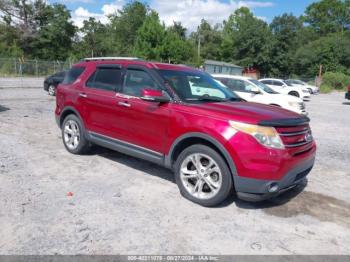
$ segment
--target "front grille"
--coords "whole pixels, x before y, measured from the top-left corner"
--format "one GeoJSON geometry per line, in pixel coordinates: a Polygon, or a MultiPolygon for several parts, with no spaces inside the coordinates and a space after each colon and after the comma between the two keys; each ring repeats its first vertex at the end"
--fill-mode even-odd
{"type": "Polygon", "coordinates": [[[300,150],[299,150],[302,146],[305,151],[309,149],[308,145],[312,145],[313,139],[311,131],[309,125],[301,125],[303,126],[287,127],[277,127],[276,129],[280,136],[286,148],[295,149],[296,149],[295,153],[299,153],[300,155],[300,150]]]}
{"type": "Polygon", "coordinates": [[[306,108],[305,103],[301,102],[299,104],[299,108],[301,111],[305,111],[306,108]]]}

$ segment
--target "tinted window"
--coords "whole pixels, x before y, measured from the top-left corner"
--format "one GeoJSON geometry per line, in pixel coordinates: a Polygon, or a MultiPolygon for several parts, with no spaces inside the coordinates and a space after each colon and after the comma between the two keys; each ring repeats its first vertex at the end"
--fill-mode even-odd
{"type": "Polygon", "coordinates": [[[226,78],[218,78],[221,82],[230,88],[231,90],[239,92],[250,92],[251,90],[254,86],[248,82],[247,82],[243,80],[226,78]]]}
{"type": "Polygon", "coordinates": [[[123,93],[129,95],[139,97],[141,96],[141,90],[144,89],[154,89],[161,90],[147,72],[140,70],[132,69],[128,69],[125,78],[125,82],[123,90],[123,93]]]}
{"type": "Polygon", "coordinates": [[[58,77],[61,78],[65,76],[65,72],[63,71],[64,72],[59,72],[53,75],[54,77],[58,77]]]}
{"type": "Polygon", "coordinates": [[[90,77],[86,84],[87,88],[88,87],[112,91],[120,90],[121,84],[121,69],[117,68],[97,68],[97,69],[94,74],[90,77]]]}
{"type": "Polygon", "coordinates": [[[273,82],[269,80],[261,80],[259,81],[267,85],[273,85],[273,82]]]}
{"type": "Polygon", "coordinates": [[[70,69],[65,76],[64,81],[63,79],[63,84],[70,84],[76,81],[78,77],[82,74],[85,69],[85,67],[74,67],[70,69]]]}
{"type": "Polygon", "coordinates": [[[273,81],[273,85],[278,86],[283,86],[283,83],[279,81],[273,81]]]}

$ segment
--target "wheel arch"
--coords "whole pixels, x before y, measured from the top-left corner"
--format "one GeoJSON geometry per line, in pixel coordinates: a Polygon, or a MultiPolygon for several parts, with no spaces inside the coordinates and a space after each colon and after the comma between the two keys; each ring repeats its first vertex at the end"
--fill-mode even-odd
{"type": "Polygon", "coordinates": [[[208,146],[212,148],[220,154],[230,169],[233,180],[237,174],[236,166],[230,155],[223,145],[218,141],[214,138],[206,134],[194,132],[195,133],[188,133],[177,138],[173,143],[170,149],[168,154],[165,158],[165,166],[172,169],[177,158],[185,148],[195,144],[203,144],[208,146]]]}
{"type": "Polygon", "coordinates": [[[82,119],[80,114],[75,108],[70,106],[66,106],[62,111],[60,115],[59,121],[59,125],[61,129],[64,120],[67,116],[71,114],[75,115],[79,118],[81,122],[84,126],[85,127],[83,119],[82,119]]]}

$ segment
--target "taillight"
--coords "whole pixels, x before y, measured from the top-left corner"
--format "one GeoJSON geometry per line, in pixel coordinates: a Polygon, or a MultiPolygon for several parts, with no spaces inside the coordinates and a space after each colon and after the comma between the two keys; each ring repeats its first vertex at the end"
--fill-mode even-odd
{"type": "Polygon", "coordinates": [[[350,84],[348,87],[348,91],[350,92],[350,84]]]}

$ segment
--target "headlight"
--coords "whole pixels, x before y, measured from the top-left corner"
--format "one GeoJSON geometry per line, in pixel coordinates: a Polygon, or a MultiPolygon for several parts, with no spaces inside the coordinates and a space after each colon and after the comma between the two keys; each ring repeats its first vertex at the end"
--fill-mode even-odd
{"type": "Polygon", "coordinates": [[[299,107],[299,102],[288,102],[289,106],[295,108],[295,107],[299,107]]]}
{"type": "Polygon", "coordinates": [[[280,149],[284,149],[284,146],[275,128],[271,127],[263,127],[263,126],[247,124],[239,122],[233,121],[229,121],[230,126],[235,129],[239,131],[243,132],[252,136],[261,144],[269,148],[280,149]]]}

